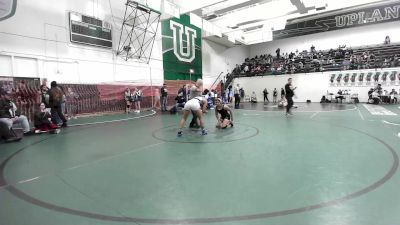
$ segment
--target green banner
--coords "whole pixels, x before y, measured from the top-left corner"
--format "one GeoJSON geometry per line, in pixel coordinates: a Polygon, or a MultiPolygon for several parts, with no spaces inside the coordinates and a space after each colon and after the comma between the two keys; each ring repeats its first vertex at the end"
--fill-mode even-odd
{"type": "Polygon", "coordinates": [[[181,15],[180,19],[175,18],[163,21],[162,24],[162,42],[163,56],[164,80],[189,80],[191,75],[191,80],[197,80],[198,78],[202,78],[202,61],[201,42],[202,38],[201,29],[195,26],[190,24],[190,17],[187,15],[181,15]],[[191,69],[193,73],[190,73],[191,69]]]}

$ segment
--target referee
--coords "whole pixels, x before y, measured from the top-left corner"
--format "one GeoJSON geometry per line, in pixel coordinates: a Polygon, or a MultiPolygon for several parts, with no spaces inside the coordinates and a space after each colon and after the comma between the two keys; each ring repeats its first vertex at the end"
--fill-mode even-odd
{"type": "Polygon", "coordinates": [[[291,108],[292,108],[294,103],[293,102],[294,91],[297,87],[292,88],[292,78],[290,78],[289,77],[288,82],[285,86],[285,90],[286,94],[285,96],[287,100],[287,105],[286,116],[290,115],[294,115],[291,112],[291,108]]]}

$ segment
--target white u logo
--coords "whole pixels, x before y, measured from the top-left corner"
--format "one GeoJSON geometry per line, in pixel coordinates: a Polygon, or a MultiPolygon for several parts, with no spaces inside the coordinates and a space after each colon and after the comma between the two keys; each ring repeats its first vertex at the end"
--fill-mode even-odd
{"type": "Polygon", "coordinates": [[[190,63],[191,62],[195,59],[195,38],[197,38],[197,34],[196,30],[193,29],[188,27],[184,27],[183,25],[178,23],[171,20],[170,23],[170,28],[173,32],[173,41],[174,53],[177,58],[181,61],[190,63]],[[183,31],[184,31],[187,38],[186,43],[186,53],[184,50],[183,35],[183,31]]]}

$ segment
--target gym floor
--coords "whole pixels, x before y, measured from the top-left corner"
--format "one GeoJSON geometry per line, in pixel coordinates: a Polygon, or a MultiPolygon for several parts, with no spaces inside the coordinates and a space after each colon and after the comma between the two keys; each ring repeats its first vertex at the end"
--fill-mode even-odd
{"type": "Polygon", "coordinates": [[[182,115],[159,115],[151,111],[138,114],[104,116],[74,120],[71,126],[57,135],[41,135],[25,137],[20,143],[0,144],[0,225],[72,225],[105,224],[109,225],[140,224],[201,224],[260,225],[392,225],[400,222],[400,176],[397,172],[399,164],[399,152],[400,112],[399,105],[383,105],[379,106],[343,104],[299,104],[292,117],[286,117],[282,110],[272,105],[242,103],[241,109],[234,111],[235,127],[224,130],[216,130],[213,110],[206,114],[207,136],[201,136],[198,130],[185,129],[183,137],[176,137],[177,125],[182,115]]]}

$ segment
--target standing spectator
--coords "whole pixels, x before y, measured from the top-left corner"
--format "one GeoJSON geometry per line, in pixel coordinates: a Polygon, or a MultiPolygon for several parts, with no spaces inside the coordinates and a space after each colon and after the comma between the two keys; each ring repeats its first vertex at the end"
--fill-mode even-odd
{"type": "Polygon", "coordinates": [[[58,86],[61,90],[62,91],[62,95],[61,108],[62,113],[65,114],[66,112],[66,96],[63,86],[58,86]]]}
{"type": "Polygon", "coordinates": [[[245,92],[242,86],[239,90],[240,94],[240,98],[243,99],[244,99],[245,95],[245,92]]]}
{"type": "Polygon", "coordinates": [[[280,59],[280,49],[279,47],[276,51],[277,59],[280,59]]]}
{"type": "Polygon", "coordinates": [[[56,82],[57,81],[52,81],[51,84],[51,88],[49,91],[49,105],[51,109],[51,111],[52,119],[53,123],[57,123],[57,118],[61,119],[62,123],[62,127],[67,127],[67,121],[63,114],[61,110],[61,105],[63,98],[63,93],[61,89],[58,86],[56,82]]]}
{"type": "Polygon", "coordinates": [[[215,99],[216,101],[216,92],[213,88],[210,92],[211,99],[213,103],[214,106],[216,104],[215,99]]]}
{"type": "Polygon", "coordinates": [[[187,103],[188,98],[188,94],[187,85],[183,85],[182,88],[179,89],[178,94],[179,96],[179,93],[181,97],[182,95],[182,97],[185,103],[186,101],[187,103]]]}
{"type": "Polygon", "coordinates": [[[20,112],[16,106],[14,102],[11,101],[11,97],[7,92],[2,99],[0,101],[0,122],[7,124],[8,128],[11,129],[14,123],[15,124],[21,124],[21,125],[23,129],[24,135],[28,135],[32,133],[30,127],[28,120],[26,116],[20,114],[20,112]]]}
{"type": "Polygon", "coordinates": [[[164,83],[162,88],[161,89],[161,103],[162,101],[161,111],[167,111],[167,105],[168,91],[166,87],[166,84],[164,83]]]}
{"type": "Polygon", "coordinates": [[[48,79],[46,78],[45,77],[42,81],[42,83],[40,87],[41,91],[43,87],[47,87],[47,90],[49,88],[48,83],[48,79]]]}
{"type": "Polygon", "coordinates": [[[281,90],[281,99],[285,97],[285,91],[282,87],[281,90]]]}
{"type": "Polygon", "coordinates": [[[263,91],[264,101],[265,104],[265,101],[269,102],[268,95],[269,94],[267,90],[267,89],[266,87],[263,91]]]}
{"type": "Polygon", "coordinates": [[[294,91],[297,87],[292,88],[292,78],[290,78],[289,77],[288,82],[285,86],[285,96],[287,100],[287,106],[286,115],[293,115],[290,111],[293,105],[293,101],[294,91]]]}
{"type": "Polygon", "coordinates": [[[143,98],[142,94],[143,95],[141,90],[137,88],[135,88],[134,96],[135,110],[136,113],[140,113],[141,107],[141,103],[143,99],[143,98]]]}
{"type": "Polygon", "coordinates": [[[385,39],[384,44],[391,44],[391,41],[389,36],[386,36],[385,39]]]}
{"type": "Polygon", "coordinates": [[[235,109],[238,109],[240,104],[240,87],[238,83],[237,85],[234,89],[235,106],[235,109]]]}
{"type": "Polygon", "coordinates": [[[126,113],[130,113],[131,104],[132,100],[130,89],[127,87],[124,94],[124,98],[126,103],[126,113]]]}
{"type": "Polygon", "coordinates": [[[160,96],[160,91],[157,87],[155,90],[154,97],[154,103],[153,108],[157,109],[159,106],[161,109],[160,96]]]}
{"type": "Polygon", "coordinates": [[[228,102],[228,103],[232,103],[234,95],[232,89],[232,85],[230,85],[227,90],[226,93],[226,98],[228,102]]]}
{"type": "Polygon", "coordinates": [[[77,113],[77,107],[76,103],[79,98],[79,95],[72,90],[73,89],[69,87],[67,90],[66,97],[66,104],[68,118],[70,119],[72,118],[77,119],[76,115],[77,113]]]}
{"type": "Polygon", "coordinates": [[[273,95],[273,103],[277,103],[277,92],[276,88],[274,88],[273,95]]]}
{"type": "Polygon", "coordinates": [[[50,110],[49,101],[48,87],[44,85],[42,85],[40,91],[40,102],[43,102],[48,110],[49,108],[50,110]]]}

